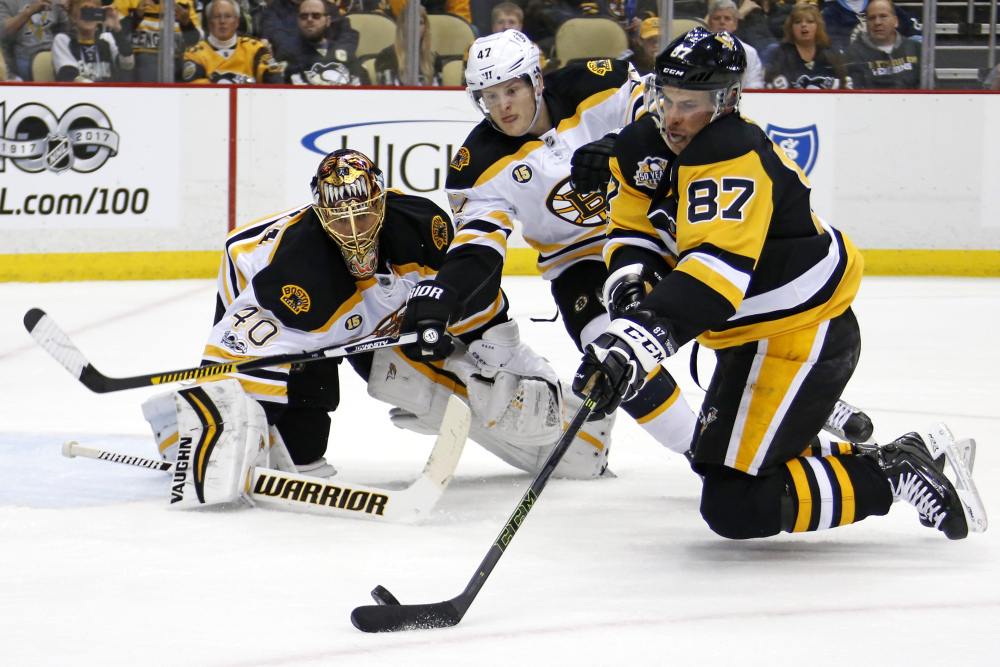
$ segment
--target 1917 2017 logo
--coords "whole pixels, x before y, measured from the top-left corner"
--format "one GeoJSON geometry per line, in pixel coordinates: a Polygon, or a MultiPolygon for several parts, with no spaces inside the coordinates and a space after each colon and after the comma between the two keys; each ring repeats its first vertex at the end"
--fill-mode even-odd
{"type": "Polygon", "coordinates": [[[23,172],[36,173],[46,171],[58,173],[68,170],[84,173],[94,172],[118,153],[119,137],[107,115],[99,108],[90,104],[77,104],[70,107],[60,116],[42,104],[30,103],[19,106],[7,117],[4,102],[0,102],[0,172],[5,171],[7,160],[23,172]]]}

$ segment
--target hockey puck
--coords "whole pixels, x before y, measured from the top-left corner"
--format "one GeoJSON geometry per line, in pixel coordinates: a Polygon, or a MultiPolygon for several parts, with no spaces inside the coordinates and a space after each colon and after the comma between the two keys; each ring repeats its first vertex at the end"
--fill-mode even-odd
{"type": "Polygon", "coordinates": [[[400,606],[399,602],[387,589],[380,585],[377,585],[371,592],[372,597],[378,605],[389,606],[400,606]]]}
{"type": "Polygon", "coordinates": [[[70,458],[75,458],[76,454],[73,452],[73,448],[77,443],[74,441],[68,440],[70,441],[65,441],[62,447],[62,452],[63,456],[70,458]]]}

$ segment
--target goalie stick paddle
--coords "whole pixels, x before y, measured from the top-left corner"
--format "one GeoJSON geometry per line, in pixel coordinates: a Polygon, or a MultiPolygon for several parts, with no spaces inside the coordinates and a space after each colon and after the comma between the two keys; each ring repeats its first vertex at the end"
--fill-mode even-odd
{"type": "Polygon", "coordinates": [[[371,338],[344,345],[330,346],[308,351],[263,357],[251,357],[243,360],[151,374],[119,378],[105,376],[92,365],[57,324],[42,309],[32,308],[24,315],[24,325],[29,333],[41,347],[91,391],[105,393],[182,381],[200,379],[237,372],[295,363],[303,363],[319,359],[343,357],[383,348],[396,347],[417,342],[417,333],[371,338]]]}
{"type": "MultiPolygon", "coordinates": [[[[471,413],[467,405],[457,396],[451,396],[449,400],[436,441],[420,476],[405,489],[391,490],[350,483],[335,484],[325,479],[257,467],[250,471],[246,490],[254,505],[267,508],[347,518],[406,523],[426,516],[431,512],[449,484],[460,459],[471,423],[471,413]]],[[[74,441],[66,441],[62,448],[63,455],[72,458],[79,456],[118,463],[174,474],[175,465],[171,462],[103,450],[80,445],[74,441]]]]}
{"type": "Polygon", "coordinates": [[[555,447],[526,492],[466,587],[458,596],[446,601],[428,604],[399,604],[395,597],[384,587],[379,584],[372,592],[372,597],[379,604],[358,607],[352,611],[351,620],[355,627],[364,632],[390,632],[406,630],[452,627],[460,622],[544,488],[555,468],[594,409],[600,389],[595,386],[574,416],[555,447]]]}

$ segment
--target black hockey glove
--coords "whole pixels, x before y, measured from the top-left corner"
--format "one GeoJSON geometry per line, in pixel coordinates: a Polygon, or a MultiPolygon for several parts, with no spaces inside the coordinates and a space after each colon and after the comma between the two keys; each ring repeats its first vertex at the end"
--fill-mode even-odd
{"type": "Polygon", "coordinates": [[[605,282],[603,296],[606,307],[612,319],[621,317],[638,308],[642,300],[662,278],[659,272],[640,263],[635,263],[620,268],[613,272],[605,282]]]}
{"type": "Polygon", "coordinates": [[[571,159],[571,168],[570,181],[574,190],[584,194],[598,191],[604,193],[607,189],[611,176],[609,164],[617,134],[609,133],[599,140],[583,145],[575,151],[571,159]]]}
{"type": "Polygon", "coordinates": [[[402,351],[408,357],[416,361],[438,361],[446,358],[455,351],[455,343],[447,331],[447,322],[457,320],[461,315],[457,294],[447,285],[431,280],[427,280],[419,283],[410,290],[401,326],[402,331],[419,333],[419,343],[403,347],[402,351]]]}
{"type": "Polygon", "coordinates": [[[647,310],[634,310],[627,316],[614,320],[607,330],[585,348],[584,360],[575,376],[572,388],[575,394],[586,398],[595,381],[602,391],[589,421],[604,419],[623,402],[634,398],[642,387],[647,376],[662,362],[677,352],[677,346],[667,322],[647,310]]]}

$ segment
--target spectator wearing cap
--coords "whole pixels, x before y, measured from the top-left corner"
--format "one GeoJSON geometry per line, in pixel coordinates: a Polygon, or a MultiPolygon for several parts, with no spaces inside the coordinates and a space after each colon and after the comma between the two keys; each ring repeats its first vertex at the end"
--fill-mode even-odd
{"type": "Polygon", "coordinates": [[[742,81],[742,88],[747,89],[765,89],[765,84],[761,59],[757,51],[754,47],[735,36],[739,24],[737,4],[732,0],[711,0],[708,6],[708,13],[705,19],[709,29],[714,33],[729,32],[742,44],[746,53],[747,65],[742,81]]]}
{"type": "Polygon", "coordinates": [[[619,56],[618,60],[628,60],[642,76],[653,71],[658,50],[660,30],[660,22],[658,17],[651,17],[643,20],[640,25],[637,38],[631,40],[631,48],[619,56]]]}

